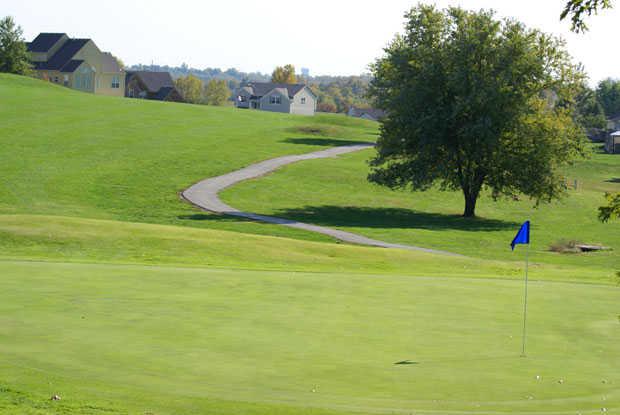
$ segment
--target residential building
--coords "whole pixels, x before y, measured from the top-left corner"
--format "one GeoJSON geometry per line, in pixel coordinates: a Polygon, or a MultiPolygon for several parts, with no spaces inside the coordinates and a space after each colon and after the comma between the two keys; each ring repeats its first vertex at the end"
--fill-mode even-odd
{"type": "Polygon", "coordinates": [[[245,85],[238,89],[235,95],[235,104],[236,108],[254,109],[277,112],[306,115],[314,115],[316,110],[317,97],[306,85],[300,84],[289,84],[267,83],[253,82],[245,85]]]}
{"type": "Polygon", "coordinates": [[[91,39],[71,39],[64,33],[40,33],[33,41],[27,44],[35,71],[40,78],[75,89],[98,94],[116,96],[124,96],[125,75],[116,58],[107,52],[102,52],[91,39]]]}
{"type": "Polygon", "coordinates": [[[351,106],[347,114],[348,116],[366,119],[374,121],[378,121],[386,116],[386,112],[384,110],[373,108],[359,108],[351,106]]]}
{"type": "Polygon", "coordinates": [[[608,135],[608,136],[605,141],[605,145],[604,147],[606,152],[612,154],[620,154],[620,131],[616,131],[608,135]]]}
{"type": "Polygon", "coordinates": [[[125,79],[125,97],[138,98],[154,100],[182,102],[184,101],[180,93],[176,88],[173,80],[169,72],[132,71],[127,71],[125,79]]]}

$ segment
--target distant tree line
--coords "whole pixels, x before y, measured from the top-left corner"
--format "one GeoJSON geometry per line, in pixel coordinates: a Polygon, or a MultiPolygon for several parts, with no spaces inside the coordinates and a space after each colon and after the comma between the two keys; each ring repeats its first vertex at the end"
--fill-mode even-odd
{"type": "MultiPolygon", "coordinates": [[[[286,65],[276,68],[271,75],[258,72],[243,72],[233,68],[223,70],[219,68],[207,68],[203,69],[191,68],[186,63],[180,66],[154,65],[134,65],[127,70],[168,71],[174,79],[187,79],[190,75],[196,79],[191,82],[196,85],[188,90],[195,92],[189,98],[184,96],[188,102],[207,103],[203,92],[198,99],[195,91],[200,89],[196,80],[202,81],[203,88],[212,80],[223,81],[231,98],[233,92],[242,85],[249,82],[264,82],[303,83],[309,86],[318,97],[318,110],[322,112],[347,112],[351,106],[362,107],[371,106],[366,96],[371,77],[368,73],[357,76],[330,76],[326,75],[305,77],[299,74],[295,74],[295,68],[291,65],[286,65]]],[[[178,90],[183,94],[184,87],[177,85],[178,90]]]]}

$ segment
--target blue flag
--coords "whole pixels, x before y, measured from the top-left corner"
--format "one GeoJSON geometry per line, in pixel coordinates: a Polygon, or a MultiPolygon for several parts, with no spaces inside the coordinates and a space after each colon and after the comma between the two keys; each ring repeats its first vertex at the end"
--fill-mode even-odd
{"type": "Polygon", "coordinates": [[[528,221],[524,222],[521,227],[517,234],[511,243],[511,247],[513,251],[514,249],[516,244],[529,244],[530,242],[530,221],[528,220],[528,221]]]}

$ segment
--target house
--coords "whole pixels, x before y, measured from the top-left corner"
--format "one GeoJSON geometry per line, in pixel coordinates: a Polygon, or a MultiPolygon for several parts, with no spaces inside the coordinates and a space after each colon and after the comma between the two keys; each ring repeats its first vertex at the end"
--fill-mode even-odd
{"type": "Polygon", "coordinates": [[[359,108],[351,106],[347,114],[348,116],[366,119],[374,121],[378,121],[385,117],[387,113],[383,110],[374,108],[359,108]]]}
{"type": "Polygon", "coordinates": [[[125,77],[123,70],[114,56],[107,52],[102,52],[91,39],[71,39],[64,33],[40,33],[32,42],[26,43],[33,64],[33,68],[39,78],[44,79],[75,89],[98,94],[116,96],[123,96],[125,77]]]}
{"type": "Polygon", "coordinates": [[[612,133],[606,138],[604,147],[606,152],[612,154],[620,154],[620,131],[617,131],[612,133]]]}
{"type": "Polygon", "coordinates": [[[183,98],[176,88],[173,80],[169,72],[132,71],[127,71],[125,79],[125,97],[165,101],[184,102],[183,98]]]}
{"type": "Polygon", "coordinates": [[[317,98],[313,92],[305,84],[285,84],[253,82],[240,87],[236,92],[235,97],[235,105],[237,108],[256,109],[267,111],[307,115],[315,115],[317,98]]]}

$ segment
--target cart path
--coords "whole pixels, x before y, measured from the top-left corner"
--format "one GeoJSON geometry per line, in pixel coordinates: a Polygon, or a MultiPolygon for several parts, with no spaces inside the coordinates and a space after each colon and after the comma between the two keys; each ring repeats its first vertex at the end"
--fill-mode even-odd
{"type": "Polygon", "coordinates": [[[283,166],[300,161],[314,159],[327,158],[358,151],[373,147],[374,143],[342,146],[304,154],[284,156],[260,162],[230,173],[200,181],[182,192],[182,197],[199,208],[215,213],[245,218],[268,223],[281,225],[318,233],[326,235],[348,243],[387,248],[395,248],[456,256],[460,255],[443,251],[407,245],[391,243],[372,239],[356,234],[327,227],[309,224],[287,219],[241,211],[230,206],[221,201],[218,195],[220,191],[242,181],[259,177],[274,171],[283,166]]]}

